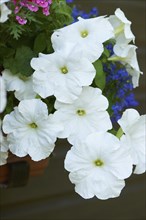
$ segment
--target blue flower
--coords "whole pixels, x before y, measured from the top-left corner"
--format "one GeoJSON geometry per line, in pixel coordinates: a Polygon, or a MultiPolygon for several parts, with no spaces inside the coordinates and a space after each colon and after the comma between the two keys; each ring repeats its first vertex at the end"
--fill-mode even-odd
{"type": "Polygon", "coordinates": [[[110,54],[111,57],[114,53],[113,50],[113,45],[114,44],[110,43],[108,44],[104,47],[107,47],[105,48],[109,50],[110,54]]]}
{"type": "Polygon", "coordinates": [[[73,3],[74,0],[66,0],[67,3],[73,3]]]}
{"type": "Polygon", "coordinates": [[[74,19],[74,23],[75,22],[79,19],[76,18],[81,17],[85,19],[88,19],[89,18],[98,16],[98,12],[97,8],[93,7],[90,11],[91,12],[87,13],[83,10],[80,10],[76,7],[78,6],[74,6],[72,10],[72,15],[74,19]]]}
{"type": "MultiPolygon", "coordinates": [[[[138,103],[135,99],[134,93],[132,92],[133,90],[132,78],[127,71],[124,65],[119,62],[120,63],[115,63],[111,62],[113,63],[106,63],[103,64],[103,68],[106,74],[106,87],[104,91],[104,94],[108,97],[109,101],[111,104],[109,108],[109,110],[111,117],[112,122],[114,123],[121,118],[122,113],[125,109],[135,107],[139,104],[138,103]]],[[[112,44],[108,44],[106,47],[109,51],[111,55],[113,53],[112,44]]]]}

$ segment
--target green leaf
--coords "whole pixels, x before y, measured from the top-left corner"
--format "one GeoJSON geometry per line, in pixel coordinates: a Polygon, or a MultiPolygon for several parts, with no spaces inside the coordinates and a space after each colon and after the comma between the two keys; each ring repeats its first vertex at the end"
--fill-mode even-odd
{"type": "Polygon", "coordinates": [[[105,87],[106,81],[106,75],[104,71],[103,70],[103,66],[101,61],[99,60],[98,60],[93,63],[93,64],[96,70],[96,75],[94,79],[94,81],[97,87],[101,89],[102,91],[105,87]]]}
{"type": "Polygon", "coordinates": [[[14,55],[15,51],[14,49],[3,46],[1,46],[0,49],[0,65],[3,65],[4,59],[6,59],[14,55]]]}
{"type": "Polygon", "coordinates": [[[104,48],[104,50],[103,54],[108,58],[110,55],[110,53],[108,49],[106,48],[104,48]]]}
{"type": "Polygon", "coordinates": [[[15,67],[15,63],[14,58],[11,57],[9,58],[4,59],[3,65],[5,69],[9,69],[13,74],[17,74],[17,71],[15,67]]]}
{"type": "Polygon", "coordinates": [[[31,58],[32,59],[35,55],[34,53],[29,47],[23,46],[19,48],[18,48],[16,52],[15,60],[18,73],[19,73],[25,76],[29,76],[31,75],[33,71],[30,65],[31,58]]]}
{"type": "Polygon", "coordinates": [[[35,38],[34,45],[34,50],[36,53],[43,52],[45,50],[46,46],[46,38],[45,33],[41,33],[35,38]]]}
{"type": "Polygon", "coordinates": [[[4,59],[4,67],[10,69],[10,71],[14,74],[18,74],[24,76],[30,76],[33,72],[33,70],[30,65],[30,62],[33,57],[35,57],[35,53],[28,47],[26,46],[22,46],[18,48],[17,47],[16,53],[14,57],[10,57],[9,59],[4,59]]]}
{"type": "Polygon", "coordinates": [[[18,39],[21,35],[24,30],[24,27],[23,26],[18,24],[14,22],[11,22],[11,23],[9,27],[10,35],[11,35],[15,38],[14,39],[18,40],[18,39]]]}
{"type": "Polygon", "coordinates": [[[55,23],[58,23],[59,26],[62,27],[66,24],[66,25],[72,22],[73,21],[72,14],[72,8],[67,5],[66,2],[67,1],[61,0],[54,0],[53,4],[51,6],[50,14],[54,15],[52,14],[54,14],[56,18],[55,19],[55,23]]]}

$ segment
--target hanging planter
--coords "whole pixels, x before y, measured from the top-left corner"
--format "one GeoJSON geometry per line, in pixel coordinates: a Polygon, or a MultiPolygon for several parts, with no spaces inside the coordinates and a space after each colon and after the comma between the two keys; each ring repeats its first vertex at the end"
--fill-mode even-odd
{"type": "Polygon", "coordinates": [[[3,187],[17,187],[26,185],[28,183],[29,177],[43,174],[44,171],[48,164],[49,160],[49,158],[36,162],[32,160],[31,159],[29,156],[26,156],[22,158],[16,156],[11,153],[9,153],[7,164],[0,166],[0,185],[3,187]]]}
{"type": "Polygon", "coordinates": [[[64,168],[70,173],[69,178],[75,186],[75,190],[81,197],[88,199],[94,196],[103,200],[119,196],[125,184],[125,179],[129,177],[132,173],[141,174],[145,172],[145,122],[146,115],[140,115],[137,110],[133,109],[138,103],[134,100],[133,88],[139,87],[139,78],[142,73],[139,68],[137,59],[136,46],[134,45],[135,37],[131,30],[131,22],[126,17],[121,9],[117,8],[114,15],[95,17],[88,19],[79,17],[77,22],[72,23],[72,11],[67,5],[65,0],[44,1],[43,7],[36,1],[35,7],[30,1],[26,0],[22,7],[21,1],[15,2],[7,0],[3,0],[1,19],[2,35],[0,44],[2,72],[0,72],[1,102],[0,112],[2,115],[0,120],[2,137],[6,135],[5,141],[9,144],[2,143],[2,154],[9,150],[19,156],[29,155],[28,157],[18,158],[10,154],[7,165],[2,166],[1,181],[2,186],[21,186],[27,183],[29,176],[39,174],[46,163],[41,159],[49,157],[54,150],[57,138],[66,138],[72,146],[65,155],[64,168]],[[3,16],[5,7],[7,10],[7,16],[3,16]]]}

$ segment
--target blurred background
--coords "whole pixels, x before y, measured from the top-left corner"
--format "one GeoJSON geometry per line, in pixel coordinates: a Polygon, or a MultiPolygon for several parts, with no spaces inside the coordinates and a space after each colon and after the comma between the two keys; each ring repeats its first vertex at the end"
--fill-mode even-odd
{"type": "MultiPolygon", "coordinates": [[[[14,188],[0,189],[0,220],[90,220],[146,220],[146,214],[145,207],[146,199],[146,181],[145,174],[141,175],[134,175],[126,181],[126,187],[123,189],[120,197],[103,201],[97,199],[83,200],[79,195],[74,192],[74,187],[70,182],[68,178],[68,173],[64,170],[64,166],[63,164],[66,153],[70,146],[64,141],[58,141],[53,157],[50,159],[49,164],[43,175],[35,177],[31,177],[27,186],[14,188]]],[[[146,113],[146,107],[145,103],[146,97],[146,68],[145,64],[146,60],[146,22],[146,0],[74,0],[75,4],[82,10],[89,11],[93,7],[97,7],[100,15],[113,15],[116,8],[121,8],[124,12],[127,18],[132,21],[132,30],[136,37],[136,41],[138,57],[140,68],[143,74],[140,79],[140,87],[135,89],[136,98],[139,102],[139,106],[137,108],[141,114],[146,113]]]]}

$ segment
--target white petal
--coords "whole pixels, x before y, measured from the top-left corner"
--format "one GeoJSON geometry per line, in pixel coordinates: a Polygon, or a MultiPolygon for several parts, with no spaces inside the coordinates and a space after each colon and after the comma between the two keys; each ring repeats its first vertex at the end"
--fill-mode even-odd
{"type": "Polygon", "coordinates": [[[88,113],[92,112],[96,110],[97,111],[103,111],[107,109],[109,104],[107,99],[106,97],[102,95],[102,91],[100,89],[91,87],[84,87],[81,94],[79,98],[79,102],[78,99],[75,104],[77,105],[81,105],[81,103],[83,107],[84,106],[89,105],[86,108],[88,112],[88,113]],[[87,98],[88,96],[88,100],[87,98]],[[90,103],[89,101],[90,99],[90,103]]]}
{"type": "Polygon", "coordinates": [[[26,150],[27,145],[26,147],[25,143],[26,145],[25,138],[24,134],[23,136],[24,133],[21,133],[23,138],[20,142],[19,139],[16,139],[15,135],[11,134],[7,135],[7,136],[9,143],[9,148],[11,152],[19,157],[23,157],[27,155],[28,154],[26,150]],[[22,140],[22,145],[21,143],[22,140]]]}
{"type": "Polygon", "coordinates": [[[140,116],[138,112],[136,110],[132,109],[129,109],[124,112],[122,117],[118,122],[121,126],[125,133],[131,144],[131,155],[133,162],[134,165],[136,165],[136,168],[134,172],[138,174],[140,173],[144,173],[146,169],[146,156],[145,141],[145,137],[146,119],[146,115],[144,115],[140,116]]]}
{"type": "MultiPolygon", "coordinates": [[[[68,171],[74,172],[77,171],[81,172],[82,177],[86,177],[87,173],[89,176],[90,171],[93,169],[93,165],[88,158],[84,157],[83,158],[81,154],[78,155],[76,152],[76,148],[75,150],[73,146],[72,149],[73,150],[68,151],[64,162],[65,168],[68,171]],[[85,171],[85,175],[83,174],[85,171]]],[[[86,149],[81,149],[81,153],[83,150],[86,151],[84,150],[86,149]]],[[[88,150],[87,148],[86,150],[88,150]]],[[[78,153],[80,153],[79,151],[78,153]]]]}
{"type": "Polygon", "coordinates": [[[120,8],[117,8],[115,12],[115,14],[123,23],[127,23],[131,24],[131,22],[126,18],[124,13],[123,12],[120,8]]]}
{"type": "Polygon", "coordinates": [[[13,75],[10,71],[11,70],[6,69],[2,71],[3,79],[5,80],[7,91],[18,91],[22,89],[23,86],[24,88],[24,82],[17,77],[17,75],[13,75]]]}
{"type": "Polygon", "coordinates": [[[20,129],[24,126],[25,122],[25,121],[21,115],[18,116],[19,112],[18,114],[18,108],[16,107],[14,112],[12,112],[9,114],[5,115],[5,116],[3,120],[3,129],[4,133],[6,133],[7,134],[13,132],[11,131],[15,131],[15,129],[20,128],[20,129]]]}
{"type": "Polygon", "coordinates": [[[18,107],[19,112],[22,114],[26,121],[29,117],[29,120],[32,120],[33,123],[33,119],[35,123],[36,122],[40,120],[46,119],[48,115],[48,110],[46,104],[41,101],[42,100],[36,99],[32,99],[30,100],[25,100],[21,101],[18,107]]]}
{"type": "Polygon", "coordinates": [[[124,132],[126,132],[129,128],[130,127],[140,118],[140,116],[137,110],[133,109],[128,109],[124,111],[122,116],[121,119],[118,120],[119,125],[121,126],[124,132]]]}
{"type": "Polygon", "coordinates": [[[8,142],[6,138],[7,137],[4,137],[1,129],[1,125],[2,123],[0,119],[0,165],[3,165],[7,163],[8,153],[8,142]]]}
{"type": "Polygon", "coordinates": [[[73,103],[73,101],[77,99],[80,94],[82,90],[82,87],[77,85],[77,83],[75,83],[75,81],[68,79],[67,78],[65,85],[63,86],[62,84],[59,86],[56,85],[54,93],[55,96],[58,101],[66,103],[73,103]]]}
{"type": "Polygon", "coordinates": [[[6,5],[5,3],[2,3],[7,1],[2,1],[0,5],[0,10],[1,14],[0,15],[0,23],[3,23],[7,21],[8,19],[8,15],[11,14],[11,10],[9,10],[9,9],[6,5]]]}
{"type": "Polygon", "coordinates": [[[95,177],[94,178],[93,183],[95,184],[92,186],[94,189],[94,193],[97,198],[104,200],[111,198],[114,198],[119,196],[121,192],[122,189],[124,188],[125,184],[124,180],[120,180],[116,178],[112,175],[111,175],[108,173],[107,172],[104,176],[100,176],[100,179],[95,177]]]}
{"type": "Polygon", "coordinates": [[[6,86],[4,81],[2,77],[0,77],[0,113],[3,112],[6,106],[7,101],[6,92],[6,86]]]}
{"type": "Polygon", "coordinates": [[[54,92],[53,86],[50,79],[50,82],[48,79],[48,73],[43,72],[39,71],[35,71],[33,75],[33,88],[35,92],[39,94],[42,98],[45,98],[49,96],[53,95],[53,90],[54,92]]]}
{"type": "Polygon", "coordinates": [[[132,158],[130,152],[130,144],[126,137],[127,136],[123,136],[120,140],[120,148],[122,148],[114,152],[114,155],[109,166],[113,175],[117,177],[119,178],[117,179],[125,179],[129,177],[132,173],[133,165],[132,158]],[[114,159],[115,157],[115,161],[114,159]]]}
{"type": "Polygon", "coordinates": [[[5,81],[6,85],[7,92],[8,91],[15,91],[15,93],[14,93],[16,98],[21,101],[21,100],[26,99],[30,99],[35,97],[36,95],[36,94],[33,89],[32,86],[32,77],[26,77],[26,79],[24,80],[20,79],[18,75],[15,75],[10,72],[10,70],[4,69],[6,70],[2,71],[3,77],[5,81]]]}
{"type": "Polygon", "coordinates": [[[85,199],[89,199],[95,196],[94,195],[94,194],[92,190],[92,184],[90,180],[91,179],[85,178],[84,181],[82,181],[77,184],[76,184],[75,188],[75,192],[76,192],[85,199]]]}

